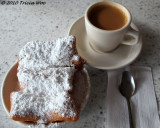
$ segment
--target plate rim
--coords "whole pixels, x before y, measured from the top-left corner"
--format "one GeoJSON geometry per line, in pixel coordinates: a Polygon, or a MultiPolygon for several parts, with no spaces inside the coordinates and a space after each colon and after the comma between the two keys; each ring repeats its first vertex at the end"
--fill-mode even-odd
{"type": "MultiPolygon", "coordinates": [[[[10,115],[8,110],[5,104],[4,99],[4,95],[3,97],[4,93],[3,92],[4,86],[8,76],[13,68],[14,68],[15,65],[16,67],[17,62],[13,62],[15,63],[13,64],[12,65],[6,73],[3,80],[1,88],[1,99],[2,105],[5,110],[5,111],[9,117],[10,120],[10,115]]],[[[17,121],[11,120],[14,122],[22,126],[30,126],[19,121],[17,121]]]]}
{"type": "Polygon", "coordinates": [[[5,110],[8,116],[10,116],[9,113],[9,112],[5,104],[4,99],[4,95],[3,91],[5,83],[10,72],[16,64],[17,63],[14,63],[5,74],[4,78],[2,82],[1,91],[1,100],[3,107],[5,110]]]}

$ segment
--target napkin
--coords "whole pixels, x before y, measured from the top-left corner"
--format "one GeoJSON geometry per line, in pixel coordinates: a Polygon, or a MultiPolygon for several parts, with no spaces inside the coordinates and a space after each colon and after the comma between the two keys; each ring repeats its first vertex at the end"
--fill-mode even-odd
{"type": "Polygon", "coordinates": [[[113,71],[108,71],[108,85],[107,89],[106,108],[106,119],[105,128],[130,128],[129,121],[129,117],[127,104],[126,100],[120,93],[118,89],[119,80],[120,80],[123,71],[126,70],[130,71],[133,76],[135,80],[136,87],[136,91],[134,95],[132,96],[131,101],[131,106],[134,128],[160,128],[160,123],[159,119],[158,110],[156,99],[153,82],[152,74],[151,69],[150,67],[132,66],[133,67],[129,67],[113,71]]]}

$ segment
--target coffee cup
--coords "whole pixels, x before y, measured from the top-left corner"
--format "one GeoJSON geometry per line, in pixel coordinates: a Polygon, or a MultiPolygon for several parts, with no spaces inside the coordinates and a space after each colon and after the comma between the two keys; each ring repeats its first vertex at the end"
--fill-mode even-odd
{"type": "Polygon", "coordinates": [[[132,20],[130,12],[125,7],[118,3],[111,1],[100,1],[102,2],[97,2],[88,7],[88,8],[85,13],[85,26],[89,42],[93,49],[100,52],[110,52],[117,48],[120,44],[130,45],[134,45],[138,43],[140,35],[139,31],[134,30],[131,26],[131,22],[132,20]]]}

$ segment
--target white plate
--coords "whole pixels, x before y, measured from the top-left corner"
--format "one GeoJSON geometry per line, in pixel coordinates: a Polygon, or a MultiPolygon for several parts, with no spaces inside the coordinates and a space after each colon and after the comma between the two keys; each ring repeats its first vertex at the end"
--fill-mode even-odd
{"type": "MultiPolygon", "coordinates": [[[[84,17],[80,17],[75,23],[74,22],[70,29],[68,34],[70,35],[74,35],[76,37],[78,54],[90,65],[97,68],[111,70],[120,68],[125,66],[131,63],[137,58],[141,51],[142,47],[142,38],[141,36],[139,42],[135,45],[127,46],[129,45],[121,45],[116,49],[113,51],[109,53],[103,53],[97,52],[91,48],[88,42],[85,26],[84,17]]],[[[138,28],[132,22],[131,27],[134,29],[138,31],[138,28]]]]}
{"type": "MultiPolygon", "coordinates": [[[[80,107],[81,112],[83,110],[88,100],[90,92],[90,83],[89,76],[86,69],[85,68],[80,72],[76,72],[73,82],[74,86],[74,92],[73,90],[72,94],[77,102],[79,107],[80,107]]],[[[17,87],[17,81],[18,83],[17,74],[17,69],[18,63],[14,64],[8,72],[4,80],[1,90],[1,99],[3,106],[5,110],[9,117],[10,105],[10,93],[14,91],[16,91],[17,87]]],[[[23,126],[30,125],[35,125],[32,123],[23,122],[15,121],[18,123],[23,126]]],[[[62,123],[63,126],[66,123],[62,123]]]]}

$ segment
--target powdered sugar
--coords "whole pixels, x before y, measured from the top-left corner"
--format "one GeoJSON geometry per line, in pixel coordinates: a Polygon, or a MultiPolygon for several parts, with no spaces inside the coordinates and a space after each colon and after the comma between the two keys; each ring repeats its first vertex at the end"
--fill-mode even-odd
{"type": "Polygon", "coordinates": [[[17,77],[18,75],[18,80],[20,84],[21,91],[16,92],[12,92],[11,100],[12,104],[10,112],[10,116],[14,116],[18,115],[22,117],[28,116],[32,114],[36,117],[40,118],[41,122],[47,123],[48,118],[53,118],[53,114],[57,113],[60,117],[75,118],[78,113],[75,106],[74,102],[69,93],[73,89],[72,80],[74,74],[76,70],[72,64],[72,60],[79,61],[79,56],[75,54],[75,51],[73,47],[74,37],[72,36],[66,36],[68,37],[58,39],[58,40],[51,42],[31,42],[27,43],[21,51],[19,57],[19,63],[17,77]]]}
{"type": "MultiPolygon", "coordinates": [[[[12,95],[12,107],[10,113],[13,117],[15,115],[19,115],[23,117],[27,116],[33,113],[35,117],[42,117],[51,116],[49,115],[53,113],[58,113],[62,114],[59,116],[64,117],[64,116],[68,118],[77,116],[77,114],[76,109],[68,92],[68,91],[72,89],[71,79],[74,73],[75,69],[72,67],[65,67],[61,68],[50,68],[46,70],[37,72],[33,72],[25,70],[20,71],[18,72],[19,80],[19,81],[24,84],[20,84],[28,86],[23,88],[25,89],[21,92],[13,92],[12,95]]],[[[45,123],[45,118],[43,120],[45,123]]]]}
{"type": "Polygon", "coordinates": [[[37,41],[29,42],[23,47],[21,51],[20,50],[19,59],[21,60],[19,63],[19,67],[36,70],[46,69],[48,67],[61,67],[70,66],[74,66],[71,60],[75,60],[73,59],[76,58],[75,62],[79,58],[78,55],[76,55],[74,48],[74,44],[75,40],[73,36],[65,36],[67,37],[56,39],[58,40],[47,42],[37,41]],[[72,58],[73,56],[74,54],[74,58],[72,58]]]}
{"type": "Polygon", "coordinates": [[[67,91],[68,91],[72,89],[72,78],[74,73],[76,69],[73,67],[62,67],[64,68],[59,67],[57,68],[49,68],[45,70],[37,71],[32,71],[24,68],[24,69],[19,70],[18,74],[17,72],[18,79],[22,88],[25,88],[24,92],[25,91],[27,90],[28,92],[35,93],[36,90],[48,92],[51,88],[54,92],[67,91]],[[24,87],[27,85],[27,88],[24,87]]]}

